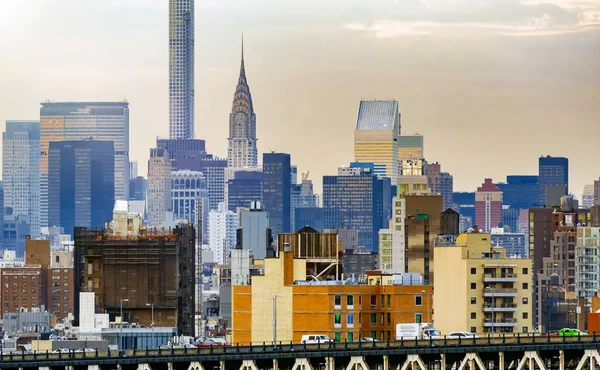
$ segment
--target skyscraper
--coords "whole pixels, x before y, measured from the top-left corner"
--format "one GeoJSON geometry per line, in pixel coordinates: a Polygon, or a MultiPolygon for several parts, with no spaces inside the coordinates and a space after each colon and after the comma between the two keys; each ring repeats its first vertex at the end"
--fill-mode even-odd
{"type": "Polygon", "coordinates": [[[551,206],[560,204],[560,199],[546,199],[546,194],[548,190],[548,187],[564,187],[564,191],[561,192],[561,195],[566,195],[568,192],[569,178],[568,172],[569,168],[568,162],[568,158],[560,157],[543,156],[539,158],[539,177],[538,179],[540,187],[540,205],[546,205],[551,206]]]}
{"type": "Polygon", "coordinates": [[[226,264],[229,259],[229,252],[236,244],[237,238],[238,214],[228,210],[225,203],[220,203],[218,210],[209,211],[208,237],[210,250],[214,253],[215,262],[219,264],[226,264]]]}
{"type": "Polygon", "coordinates": [[[479,229],[485,232],[489,233],[491,229],[498,226],[502,221],[502,192],[498,187],[493,184],[491,179],[485,179],[481,187],[479,187],[475,193],[475,222],[479,229]]]}
{"type": "Polygon", "coordinates": [[[398,176],[398,141],[401,127],[397,101],[361,101],[360,103],[354,138],[354,158],[356,162],[374,163],[375,167],[375,174],[378,176],[384,176],[390,178],[393,185],[396,184],[398,176]]]}
{"type": "Polygon", "coordinates": [[[166,224],[166,213],[171,211],[171,164],[168,152],[165,149],[157,148],[150,151],[150,157],[148,165],[147,209],[148,225],[153,228],[163,228],[166,224]]]}
{"type": "Polygon", "coordinates": [[[245,72],[243,42],[242,39],[242,51],[240,73],[237,86],[235,92],[229,122],[228,166],[235,168],[253,168],[257,166],[258,157],[256,131],[256,116],[254,112],[250,90],[247,81],[245,72]]]}
{"type": "Polygon", "coordinates": [[[261,206],[260,202],[252,202],[249,210],[241,213],[241,218],[240,227],[237,232],[237,242],[238,248],[245,249],[251,249],[253,257],[256,259],[265,259],[267,256],[267,249],[270,248],[272,241],[271,231],[269,227],[269,215],[261,206]]]}
{"type": "Polygon", "coordinates": [[[41,154],[40,161],[41,183],[40,198],[41,226],[47,226],[48,204],[48,150],[50,141],[79,140],[92,139],[96,141],[114,141],[115,172],[113,176],[114,180],[115,198],[119,200],[127,200],[129,193],[128,189],[129,171],[129,107],[127,102],[46,102],[41,104],[40,113],[40,132],[41,154]]]}
{"type": "MultiPolygon", "coordinates": [[[[175,219],[180,220],[185,220],[197,226],[198,221],[196,212],[198,204],[205,202],[208,208],[208,191],[206,187],[206,179],[202,173],[197,171],[183,170],[171,172],[172,183],[171,194],[172,204],[172,208],[175,219]]],[[[206,220],[203,219],[203,225],[205,225],[206,220]]]]}
{"type": "Polygon", "coordinates": [[[425,158],[424,153],[424,139],[422,135],[417,134],[413,135],[403,135],[398,137],[398,158],[401,162],[403,160],[416,159],[421,159],[425,158]]]}
{"type": "Polygon", "coordinates": [[[286,233],[290,231],[290,204],[291,200],[290,196],[291,162],[291,158],[289,154],[283,153],[263,153],[263,205],[265,210],[269,215],[269,224],[275,238],[277,234],[282,232],[286,233]]]}
{"type": "Polygon", "coordinates": [[[205,158],[208,156],[205,150],[205,141],[200,139],[157,139],[157,148],[162,148],[168,151],[173,171],[182,170],[197,170],[194,168],[190,168],[190,162],[196,162],[205,158]]]}
{"type": "MultiPolygon", "coordinates": [[[[302,173],[302,180],[301,184],[292,183],[290,194],[291,199],[290,204],[291,217],[290,219],[291,231],[294,232],[307,225],[306,224],[298,225],[296,223],[296,209],[303,208],[311,208],[319,206],[319,195],[314,193],[312,180],[308,179],[308,173],[302,173]]],[[[323,232],[312,225],[309,225],[321,232],[323,232]]]]}
{"type": "Polygon", "coordinates": [[[30,226],[30,230],[33,238],[39,237],[40,233],[40,127],[39,121],[6,121],[6,130],[3,135],[3,156],[2,165],[4,189],[4,207],[12,207],[12,213],[15,217],[22,216],[30,226]]]}
{"type": "Polygon", "coordinates": [[[230,211],[234,212],[239,208],[250,208],[252,200],[262,202],[263,194],[263,183],[262,179],[263,173],[256,171],[236,171],[233,179],[229,179],[227,185],[228,189],[227,196],[227,206],[230,211]]]}
{"type": "Polygon", "coordinates": [[[170,139],[194,139],[194,84],[195,80],[194,67],[195,56],[194,51],[195,47],[194,14],[194,0],[169,0],[169,96],[170,116],[169,135],[170,139]]]}
{"type": "Polygon", "coordinates": [[[453,188],[453,177],[449,173],[441,171],[441,164],[437,163],[428,164],[427,171],[428,184],[431,194],[437,194],[442,195],[443,199],[443,209],[445,210],[452,207],[453,202],[452,198],[453,188]]]}
{"type": "Polygon", "coordinates": [[[65,233],[73,235],[74,227],[103,227],[107,221],[111,221],[115,197],[114,172],[115,161],[114,152],[114,144],[108,141],[82,140],[84,141],[68,141],[50,142],[48,154],[48,191],[49,207],[48,220],[49,226],[59,226],[64,228],[65,233]]]}

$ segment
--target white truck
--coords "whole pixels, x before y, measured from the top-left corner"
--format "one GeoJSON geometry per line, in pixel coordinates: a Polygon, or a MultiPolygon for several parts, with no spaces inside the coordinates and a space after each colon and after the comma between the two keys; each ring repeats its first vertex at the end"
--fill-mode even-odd
{"type": "Polygon", "coordinates": [[[424,323],[412,323],[408,324],[396,324],[396,340],[419,340],[440,339],[441,335],[440,331],[434,328],[432,324],[424,323]]]}

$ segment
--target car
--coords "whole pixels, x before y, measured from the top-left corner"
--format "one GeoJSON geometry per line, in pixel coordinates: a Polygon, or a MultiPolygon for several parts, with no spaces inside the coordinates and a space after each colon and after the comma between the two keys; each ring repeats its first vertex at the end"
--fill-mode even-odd
{"type": "Polygon", "coordinates": [[[468,332],[452,332],[446,337],[449,339],[471,339],[476,338],[476,335],[472,333],[468,332]]]}
{"type": "Polygon", "coordinates": [[[376,342],[377,340],[375,338],[367,337],[363,337],[359,339],[358,342],[376,342]]]}
{"type": "Polygon", "coordinates": [[[549,336],[557,336],[559,335],[559,331],[557,330],[550,330],[552,331],[548,331],[546,334],[549,336]]]}
{"type": "Polygon", "coordinates": [[[568,337],[575,336],[585,336],[588,334],[577,329],[565,328],[564,328],[560,330],[558,334],[560,336],[568,337]]]}
{"type": "Polygon", "coordinates": [[[59,348],[53,351],[51,352],[54,353],[69,353],[73,350],[66,348],[59,348]]]}
{"type": "Polygon", "coordinates": [[[301,341],[301,343],[305,344],[309,344],[328,343],[333,342],[333,340],[328,337],[329,336],[318,334],[312,334],[308,335],[303,335],[301,341]]]}

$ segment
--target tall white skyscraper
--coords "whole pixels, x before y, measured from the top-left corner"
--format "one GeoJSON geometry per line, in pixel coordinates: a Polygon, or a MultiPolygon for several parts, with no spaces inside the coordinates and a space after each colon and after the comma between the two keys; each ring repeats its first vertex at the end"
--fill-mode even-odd
{"type": "Polygon", "coordinates": [[[226,264],[229,260],[229,251],[236,245],[237,239],[238,217],[237,213],[232,212],[227,209],[227,206],[224,202],[219,204],[217,212],[216,210],[210,211],[209,216],[208,234],[209,236],[209,249],[213,252],[215,261],[219,264],[226,264]]]}
{"type": "Polygon", "coordinates": [[[150,150],[150,157],[148,167],[147,211],[148,226],[152,228],[160,228],[165,227],[167,223],[166,218],[167,212],[171,212],[172,203],[171,202],[171,165],[168,152],[164,149],[158,148],[150,150]]]}
{"type": "Polygon", "coordinates": [[[406,199],[402,198],[394,197],[392,205],[393,211],[393,216],[390,222],[389,229],[383,229],[379,231],[379,269],[383,272],[393,274],[402,273],[406,272],[406,261],[405,257],[406,253],[405,234],[406,204],[406,199]]]}
{"type": "Polygon", "coordinates": [[[41,225],[47,227],[48,215],[48,158],[49,142],[54,141],[71,141],[92,139],[98,141],[114,141],[115,161],[114,188],[116,200],[128,200],[129,190],[129,107],[128,102],[43,102],[40,109],[40,142],[41,146],[40,157],[41,187],[40,193],[41,225]]]}
{"type": "Polygon", "coordinates": [[[253,168],[257,167],[258,161],[257,140],[256,133],[256,116],[254,112],[251,93],[246,78],[244,61],[243,40],[240,73],[234,96],[229,122],[228,168],[253,168]]]}
{"type": "Polygon", "coordinates": [[[194,0],[169,0],[169,84],[170,116],[169,135],[170,139],[194,139],[194,83],[195,79],[194,68],[195,53],[194,11],[194,0]]]}
{"type": "Polygon", "coordinates": [[[3,134],[3,156],[2,163],[4,191],[4,207],[11,207],[13,216],[23,216],[29,222],[32,239],[40,236],[40,121],[6,121],[6,130],[3,134]]]}

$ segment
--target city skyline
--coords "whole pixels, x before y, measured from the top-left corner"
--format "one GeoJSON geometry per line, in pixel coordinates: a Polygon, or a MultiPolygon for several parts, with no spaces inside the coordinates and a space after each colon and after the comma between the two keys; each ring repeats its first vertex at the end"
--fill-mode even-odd
{"type": "MultiPolygon", "coordinates": [[[[508,174],[537,174],[537,160],[540,155],[567,156],[572,162],[570,191],[579,197],[584,185],[592,183],[600,171],[600,164],[583,162],[599,154],[594,145],[550,145],[569,128],[575,137],[598,135],[598,78],[596,60],[598,23],[593,17],[600,7],[596,1],[578,10],[568,1],[540,4],[509,1],[502,16],[493,14],[501,7],[496,3],[470,13],[465,0],[452,11],[432,0],[433,13],[425,15],[415,6],[378,2],[367,8],[363,1],[353,1],[351,9],[344,9],[339,1],[320,9],[323,17],[311,17],[310,4],[269,6],[269,1],[259,2],[255,10],[235,1],[196,4],[196,137],[207,141],[207,150],[225,158],[227,147],[228,115],[231,105],[231,90],[239,71],[239,32],[245,31],[246,72],[252,81],[253,101],[260,118],[257,133],[260,153],[273,150],[290,153],[301,171],[310,171],[317,191],[321,193],[321,175],[332,175],[352,158],[352,137],[360,99],[398,99],[406,135],[416,132],[424,134],[428,162],[440,162],[454,177],[456,190],[474,190],[486,176],[502,182],[508,174]],[[397,9],[407,10],[401,18],[395,11],[383,22],[385,11],[397,9]],[[314,146],[326,150],[327,155],[313,150],[314,146]],[[303,134],[307,140],[289,140],[303,134]],[[233,6],[240,8],[233,14],[227,11],[233,6]],[[547,15],[545,22],[532,22],[547,15]],[[313,140],[308,151],[306,141],[313,140]],[[337,18],[333,14],[343,9],[337,18]]],[[[0,39],[12,52],[0,69],[5,88],[0,89],[0,97],[7,103],[0,108],[0,122],[39,118],[39,103],[47,99],[112,101],[127,97],[131,107],[131,159],[145,164],[156,136],[168,137],[168,55],[165,45],[168,35],[167,1],[131,1],[126,5],[109,1],[76,6],[67,11],[69,0],[55,10],[43,2],[25,1],[18,4],[0,4],[0,12],[15,15],[0,25],[28,29],[25,33],[1,33],[0,39]],[[63,19],[68,27],[58,26],[49,31],[48,37],[63,40],[51,48],[36,39],[48,20],[63,19]],[[75,57],[55,62],[56,53],[68,47],[75,57]],[[97,42],[94,48],[79,46],[86,38],[97,42]],[[77,16],[85,15],[86,22],[79,32],[70,31],[83,25],[77,16]],[[100,20],[107,16],[113,20],[110,27],[100,20]],[[135,35],[127,31],[136,26],[135,35]]]]}

